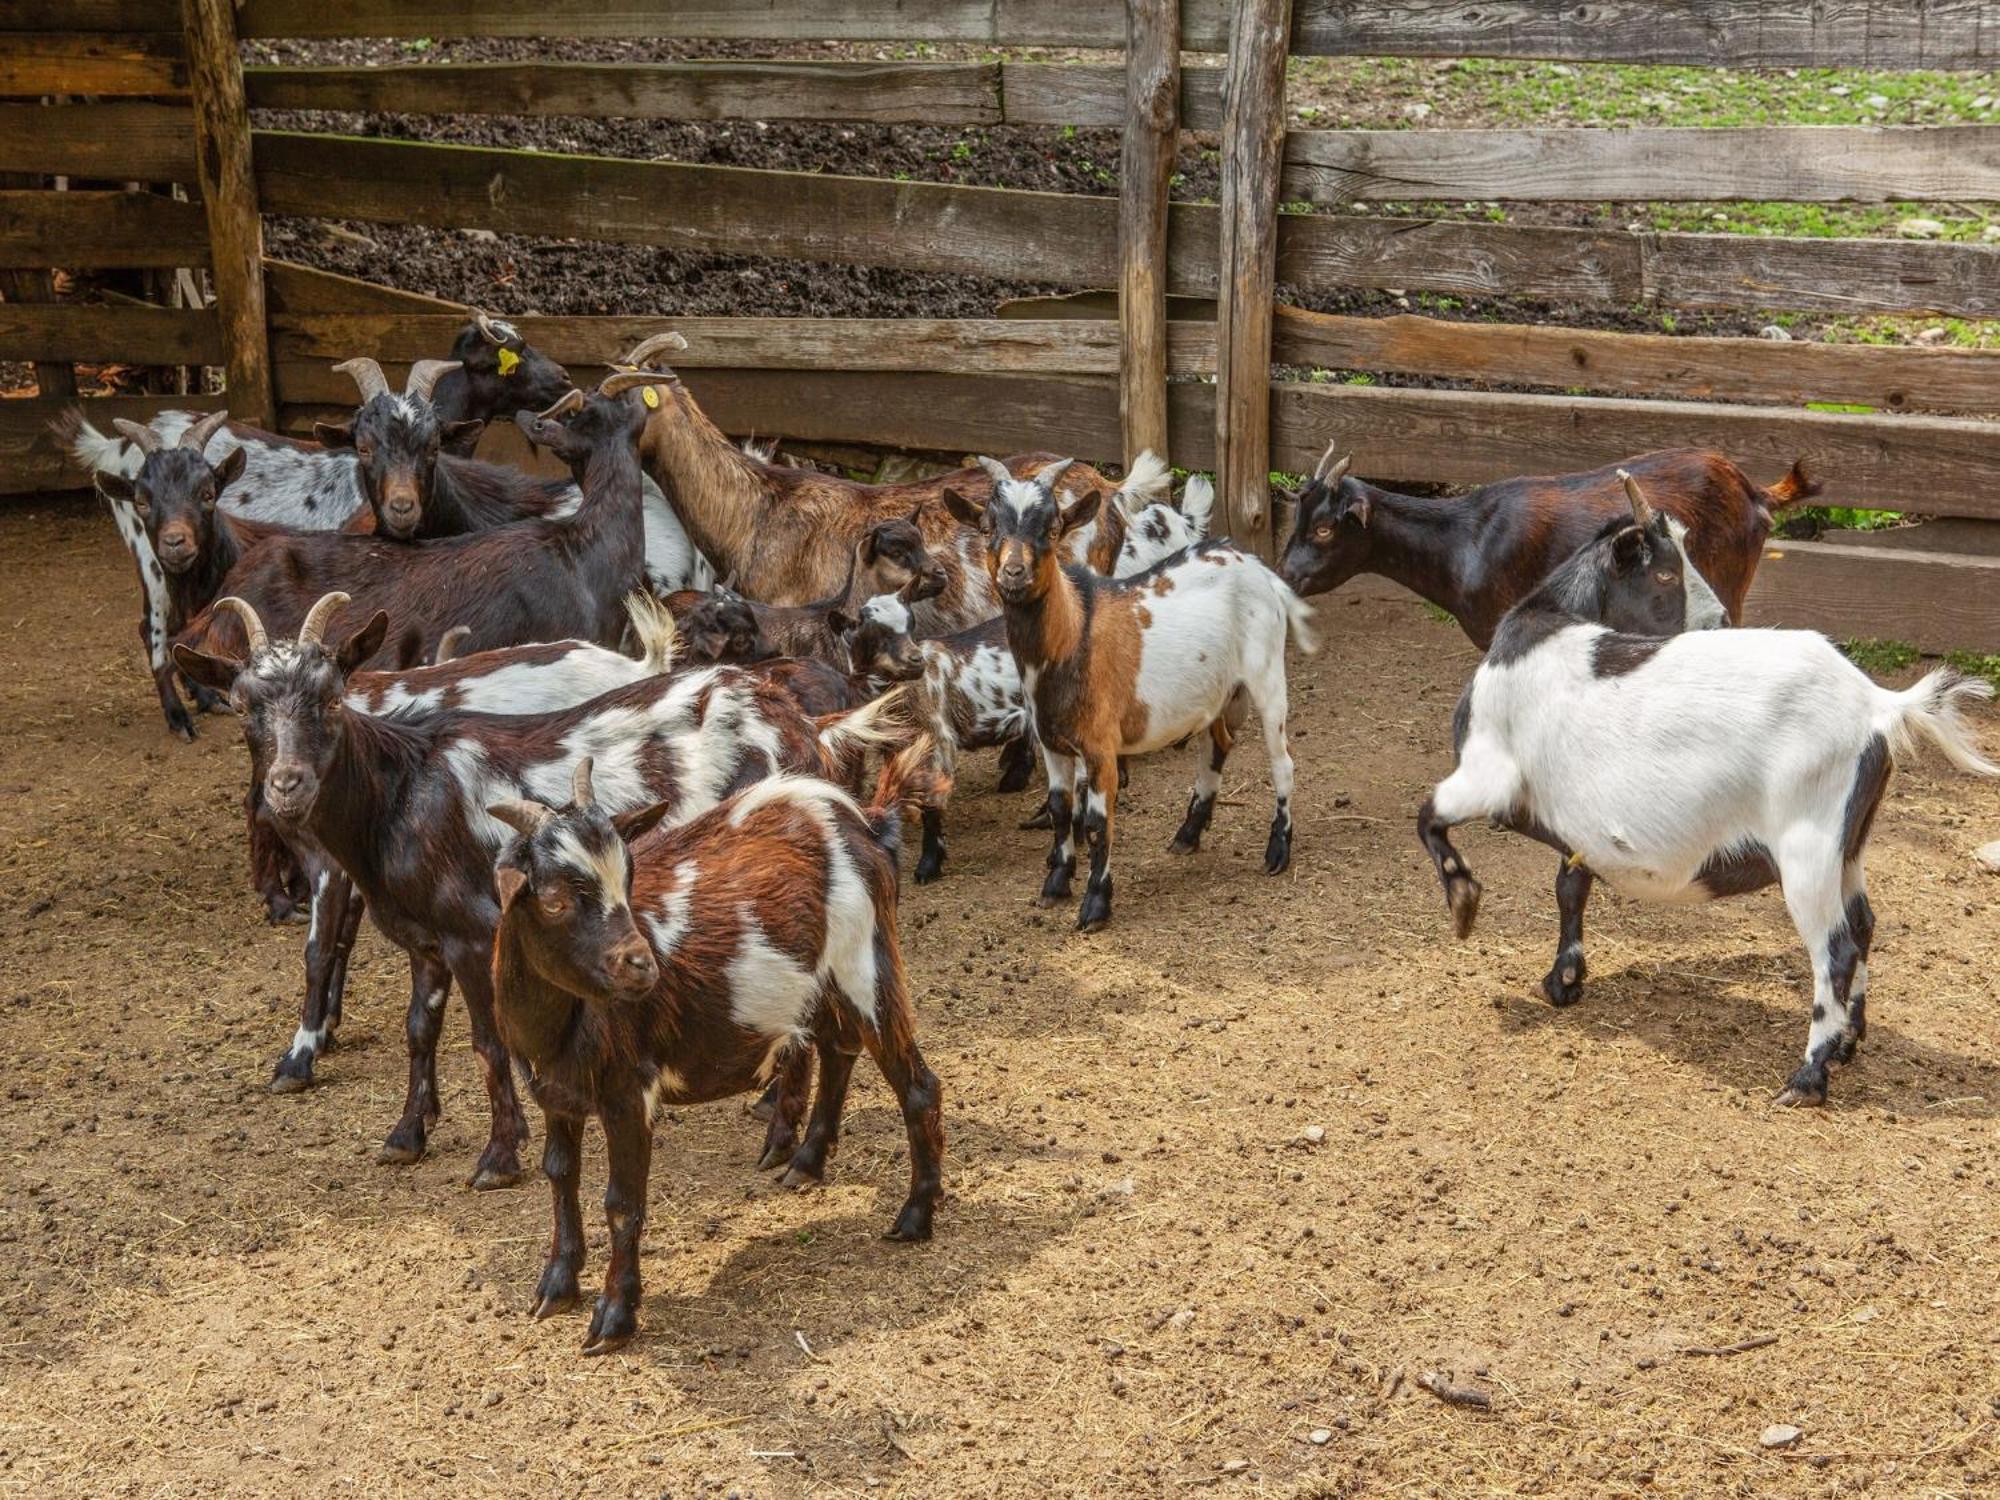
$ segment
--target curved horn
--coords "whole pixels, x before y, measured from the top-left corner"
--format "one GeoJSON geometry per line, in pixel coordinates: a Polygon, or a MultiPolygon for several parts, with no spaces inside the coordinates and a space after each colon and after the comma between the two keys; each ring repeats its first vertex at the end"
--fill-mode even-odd
{"type": "Polygon", "coordinates": [[[1642,527],[1651,525],[1657,514],[1644,495],[1637,482],[1628,471],[1621,469],[1616,472],[1623,485],[1636,524],[1642,527]]]}
{"type": "Polygon", "coordinates": [[[976,464],[991,477],[997,487],[1013,480],[1014,476],[1006,466],[990,456],[981,455],[976,458],[976,464]]]}
{"type": "Polygon", "coordinates": [[[246,630],[249,653],[254,654],[267,648],[269,643],[268,634],[255,610],[247,601],[235,596],[225,596],[215,601],[214,610],[236,614],[246,630]]]}
{"type": "Polygon", "coordinates": [[[1040,488],[1044,495],[1052,496],[1056,485],[1075,462],[1075,458],[1065,458],[1047,465],[1034,476],[1034,482],[1040,488]]]}
{"type": "Polygon", "coordinates": [[[178,446],[200,453],[204,451],[207,444],[229,419],[227,410],[213,413],[192,424],[183,434],[178,446]]]}
{"type": "Polygon", "coordinates": [[[445,374],[463,368],[460,361],[425,359],[417,361],[412,365],[406,380],[404,394],[426,401],[430,400],[435,382],[445,374]]]}
{"type": "Polygon", "coordinates": [[[572,783],[572,805],[578,809],[588,808],[595,801],[592,780],[595,759],[589,755],[580,759],[574,769],[572,783]]]}
{"type": "Polygon", "coordinates": [[[480,333],[490,344],[501,346],[508,342],[511,326],[500,323],[483,310],[474,308],[473,313],[475,323],[480,333]]]}
{"type": "Polygon", "coordinates": [[[388,391],[388,383],[379,365],[375,360],[365,357],[355,357],[334,366],[334,371],[348,374],[357,383],[363,404],[388,391]]]}
{"type": "Polygon", "coordinates": [[[582,409],[586,398],[582,391],[573,387],[542,412],[535,414],[538,420],[554,420],[582,409]]]}
{"type": "Polygon", "coordinates": [[[642,370],[615,371],[607,375],[599,385],[598,394],[608,397],[619,395],[626,390],[645,385],[670,385],[675,383],[675,378],[672,374],[642,370]]]}
{"type": "Polygon", "coordinates": [[[553,811],[540,803],[529,800],[511,800],[488,806],[487,811],[491,816],[524,834],[532,836],[545,824],[555,817],[553,811]]]}
{"type": "Polygon", "coordinates": [[[159,435],[148,426],[123,418],[114,418],[112,425],[126,438],[137,445],[144,454],[160,452],[163,446],[159,435]]]}
{"type": "Polygon", "coordinates": [[[319,645],[324,631],[341,608],[351,601],[351,596],[345,592],[335,591],[323,596],[311,607],[299,629],[298,642],[302,645],[319,645]]]}
{"type": "Polygon", "coordinates": [[[663,350],[685,350],[688,346],[686,339],[680,333],[671,331],[653,336],[643,341],[618,363],[634,367],[644,367],[653,355],[663,350]]]}
{"type": "MultiPolygon", "coordinates": [[[[1315,473],[1315,477],[1329,488],[1337,488],[1352,467],[1353,457],[1349,454],[1342,457],[1328,469],[1325,459],[1315,473]]],[[[1331,447],[1327,454],[1331,457],[1331,447]]]]}

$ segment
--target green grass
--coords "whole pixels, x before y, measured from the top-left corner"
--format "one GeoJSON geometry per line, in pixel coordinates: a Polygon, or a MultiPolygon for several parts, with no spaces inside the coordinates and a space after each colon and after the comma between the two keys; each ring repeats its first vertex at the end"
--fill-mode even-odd
{"type": "Polygon", "coordinates": [[[1856,665],[1873,675],[1887,675],[1902,670],[1918,660],[1920,654],[1916,647],[1906,642],[1872,638],[1855,638],[1842,643],[1841,649],[1856,665]]]}
{"type": "Polygon", "coordinates": [[[2000,692],[2000,655],[1978,653],[1965,650],[1955,650],[1944,653],[1944,662],[1968,676],[1984,678],[2000,692]]]}
{"type": "Polygon", "coordinates": [[[1456,627],[1458,623],[1455,616],[1436,604],[1425,601],[1420,605],[1427,619],[1437,624],[1456,627]]]}
{"type": "Polygon", "coordinates": [[[1783,237],[1854,237],[1893,236],[1902,220],[1924,217],[1944,226],[1934,240],[1978,243],[1986,225],[1996,221],[1992,205],[1943,205],[1912,202],[1868,205],[1731,201],[1707,203],[1659,203],[1624,206],[1633,218],[1644,218],[1654,230],[1708,233],[1731,233],[1783,237]]]}

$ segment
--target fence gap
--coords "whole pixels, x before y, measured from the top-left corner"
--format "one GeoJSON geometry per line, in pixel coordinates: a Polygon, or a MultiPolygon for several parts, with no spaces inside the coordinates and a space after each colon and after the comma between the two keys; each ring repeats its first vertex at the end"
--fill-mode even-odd
{"type": "Polygon", "coordinates": [[[224,346],[229,408],[239,418],[275,431],[277,418],[267,337],[261,223],[251,156],[251,140],[232,0],[181,0],[195,119],[196,167],[207,216],[217,316],[224,346]]]}
{"type": "Polygon", "coordinates": [[[1284,133],[1284,86],[1292,0],[1236,0],[1225,86],[1218,293],[1216,425],[1217,484],[1226,532],[1240,545],[1269,560],[1275,549],[1269,513],[1269,461],[1271,434],[1270,354],[1274,295],[1277,208],[1284,133]]]}
{"type": "Polygon", "coordinates": [[[1126,110],[1121,157],[1119,229],[1120,281],[1120,411],[1124,461],[1129,465],[1147,448],[1164,458],[1170,456],[1167,395],[1166,266],[1170,179],[1174,170],[1179,128],[1180,48],[1178,0],[1127,0],[1126,110]]]}

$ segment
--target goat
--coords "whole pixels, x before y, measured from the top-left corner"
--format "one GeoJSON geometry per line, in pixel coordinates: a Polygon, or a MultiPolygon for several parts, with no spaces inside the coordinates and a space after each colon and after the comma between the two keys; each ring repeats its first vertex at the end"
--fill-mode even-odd
{"type": "MultiPolygon", "coordinates": [[[[546,1124],[544,1169],[551,1186],[555,1232],[534,1296],[537,1320],[575,1305],[585,1253],[579,1189],[583,1124],[595,1115],[607,1138],[609,1262],[582,1352],[606,1354],[634,1337],[641,1294],[638,1250],[647,1208],[653,1122],[661,1108],[710,1101],[753,1090],[780,1072],[787,1054],[816,1049],[821,1077],[812,1122],[783,1174],[788,1187],[820,1181],[837,1132],[856,1053],[868,1050],[900,1102],[910,1147],[910,1192],[885,1238],[904,1242],[930,1239],[944,1147],[939,1085],[915,1045],[909,992],[896,932],[897,864],[901,804],[928,798],[913,785],[926,776],[927,747],[916,743],[889,765],[869,810],[826,782],[786,775],[763,781],[680,826],[646,836],[646,830],[678,810],[669,802],[615,813],[597,802],[590,757],[578,761],[567,807],[522,798],[493,804],[488,811],[515,830],[493,870],[500,911],[491,964],[501,1038],[526,1063],[546,1124]]],[[[787,1162],[781,1141],[772,1140],[759,1167],[787,1162]]]]}
{"type": "Polygon", "coordinates": [[[681,592],[668,600],[693,659],[742,663],[779,655],[817,660],[846,668],[845,639],[863,602],[878,594],[903,592],[911,602],[935,597],[946,588],[946,570],[929,552],[916,520],[922,504],[908,517],[875,522],[856,542],[843,585],[823,599],[800,606],[766,605],[747,599],[733,589],[734,579],[707,593],[681,592]]]}
{"type": "Polygon", "coordinates": [[[1297,499],[1295,523],[1278,571],[1288,584],[1307,597],[1330,591],[1360,573],[1376,573],[1403,585],[1451,614],[1477,647],[1487,648],[1502,617],[1560,563],[1626,510],[1618,474],[1623,469],[1643,484],[1657,507],[1687,527],[1687,557],[1707,579],[1736,623],[1776,515],[1820,492],[1800,461],[1774,486],[1760,488],[1719,452],[1675,448],[1641,455],[1617,466],[1564,475],[1515,478],[1484,485],[1458,498],[1426,499],[1384,490],[1349,475],[1350,459],[1335,460],[1331,445],[1297,499]]]}
{"type": "Polygon", "coordinates": [[[1559,853],[1560,946],[1543,991],[1559,1007],[1579,998],[1584,971],[1582,916],[1594,881],[1602,878],[1638,900],[1687,901],[1742,894],[1781,880],[1788,911],[1813,960],[1814,999],[1804,1060],[1777,1097],[1781,1104],[1823,1104],[1831,1062],[1847,1063],[1866,1034],[1867,963],[1874,927],[1864,868],[1865,844],[1894,762],[1922,735],[1968,772],[2000,775],[1979,753],[1957,714],[1961,701],[1992,696],[1990,685],[1939,669],[1902,693],[1879,687],[1817,632],[1758,629],[1659,635],[1659,617],[1691,609],[1697,577],[1634,486],[1634,518],[1584,547],[1507,615],[1453,718],[1457,766],[1423,804],[1416,830],[1437,871],[1459,938],[1472,931],[1483,889],[1448,838],[1452,826],[1483,817],[1548,844],[1559,853]],[[1629,633],[1636,614],[1648,633],[1629,633]]]}
{"type": "MultiPolygon", "coordinates": [[[[642,456],[651,475],[674,500],[692,541],[723,576],[733,575],[739,592],[766,604],[801,605],[826,597],[841,586],[855,542],[876,521],[917,513],[927,546],[946,571],[945,588],[919,610],[919,623],[927,633],[950,631],[996,614],[991,588],[976,560],[977,546],[935,502],[947,486],[982,495],[990,484],[982,470],[964,470],[929,480],[879,485],[759,461],[732,443],[706,417],[683,384],[666,389],[642,436],[642,456]]],[[[1164,492],[1171,471],[1149,452],[1138,459],[1123,486],[1135,501],[1164,492]]],[[[678,333],[667,333],[648,339],[626,356],[624,365],[660,368],[656,356],[687,343],[678,333]]],[[[1109,571],[1117,546],[1090,555],[1096,532],[1084,527],[1065,541],[1071,556],[1109,571]]],[[[1093,470],[1078,465],[1071,485],[1102,497],[1119,487],[1093,470]]],[[[1030,453],[1006,461],[1020,473],[1041,466],[1055,455],[1030,453]]]]}
{"type": "Polygon", "coordinates": [[[1126,492],[1122,489],[1112,497],[1118,520],[1113,532],[1120,538],[1115,561],[1108,571],[1115,577],[1130,577],[1201,541],[1207,535],[1212,516],[1214,493],[1212,481],[1205,475],[1190,475],[1177,505],[1162,498],[1134,512],[1126,510],[1126,492]]]}
{"type": "MultiPolygon", "coordinates": [[[[387,610],[401,661],[428,659],[445,631],[464,624],[471,650],[574,637],[615,646],[626,619],[620,601],[643,581],[639,472],[634,444],[646,409],[621,397],[624,391],[663,378],[639,371],[608,375],[592,398],[574,390],[546,413],[517,415],[525,432],[566,459],[586,499],[574,515],[522,521],[465,535],[406,544],[330,532],[275,535],[251,548],[224,581],[229,593],[248,599],[278,632],[295,629],[314,600],[329,592],[345,592],[365,611],[387,610]]],[[[209,610],[200,615],[177,639],[200,650],[236,649],[241,637],[233,615],[209,610]]]]}
{"type": "Polygon", "coordinates": [[[1263,563],[1222,541],[1208,541],[1132,579],[1112,580],[1057,560],[1064,536],[1089,522],[1102,501],[1093,493],[1064,502],[1054,489],[1070,462],[1053,462],[1030,479],[1016,479],[995,460],[980,459],[994,482],[984,502],[947,488],[945,505],[985,537],[984,562],[1001,600],[1009,649],[1015,657],[1049,781],[1048,805],[1054,836],[1041,903],[1049,906],[1069,895],[1078,838],[1090,844],[1091,872],[1078,917],[1079,930],[1094,931],[1109,921],[1112,893],[1110,858],[1120,756],[1157,750],[1207,728],[1213,746],[1173,848],[1193,853],[1212,813],[1224,760],[1250,703],[1261,710],[1277,805],[1264,860],[1269,875],[1289,867],[1292,831],[1293,766],[1286,739],[1287,693],[1284,653],[1288,633],[1309,651],[1315,644],[1308,629],[1311,612],[1263,563]]]}
{"type": "Polygon", "coordinates": [[[514,1092],[507,1051],[494,1030],[490,959],[497,916],[490,871],[504,831],[484,810],[493,802],[524,796],[551,798],[584,756],[595,756],[609,811],[669,800],[683,817],[702,811],[746,784],[781,771],[836,772],[856,748],[887,742],[876,706],[824,725],[807,718],[780,692],[730,667],[642,680],[559,712],[521,716],[439,711],[417,715],[371,715],[346,705],[348,676],[379,649],[390,620],[381,610],[333,650],[321,638],[347,596],[335,592],[313,604],[294,639],[272,641],[252,606],[231,596],[216,606],[241,620],[249,644],[244,655],[207,654],[178,644],[175,659],[191,678],[230,695],[260,777],[261,806],[290,842],[320,848],[354,884],[377,928],[412,957],[410,1085],[403,1113],[379,1155],[385,1163],[417,1160],[438,1107],[433,1057],[445,997],[454,979],[464,994],[492,1111],[492,1132],[470,1182],[480,1188],[510,1185],[520,1177],[519,1146],[527,1127],[514,1092]]]}

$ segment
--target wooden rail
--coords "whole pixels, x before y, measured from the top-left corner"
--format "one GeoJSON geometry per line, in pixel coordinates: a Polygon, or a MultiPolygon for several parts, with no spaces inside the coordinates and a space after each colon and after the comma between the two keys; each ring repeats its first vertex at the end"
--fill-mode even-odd
{"type": "Polygon", "coordinates": [[[0,359],[55,362],[119,362],[153,365],[220,365],[224,357],[222,340],[213,310],[130,306],[25,305],[11,302],[0,305],[0,359]]]}
{"type": "Polygon", "coordinates": [[[200,205],[140,191],[76,191],[0,190],[0,267],[142,268],[207,265],[209,257],[204,216],[200,205]]]}
{"type": "Polygon", "coordinates": [[[77,94],[96,97],[185,95],[188,87],[187,71],[178,36],[168,33],[80,33],[55,31],[0,33],[0,97],[77,94]]]}
{"type": "Polygon", "coordinates": [[[195,172],[193,114],[188,107],[139,102],[52,105],[0,104],[0,171],[72,175],[86,178],[159,182],[192,181],[195,172]]]}

